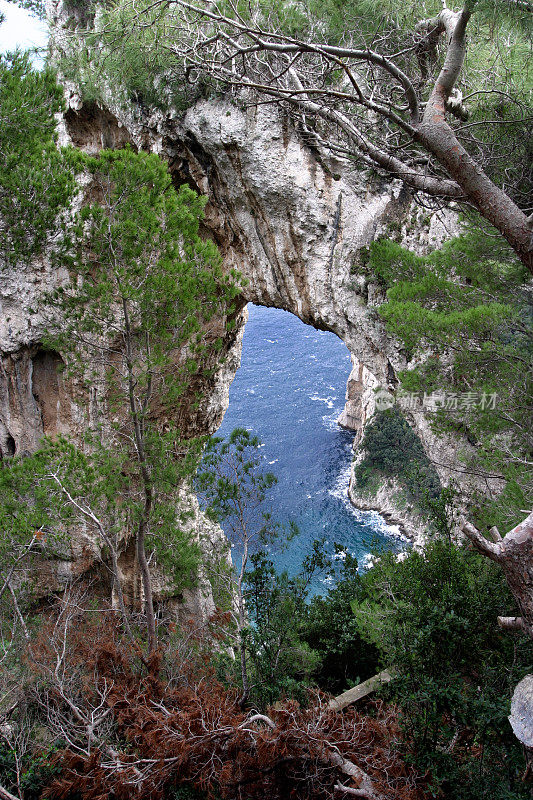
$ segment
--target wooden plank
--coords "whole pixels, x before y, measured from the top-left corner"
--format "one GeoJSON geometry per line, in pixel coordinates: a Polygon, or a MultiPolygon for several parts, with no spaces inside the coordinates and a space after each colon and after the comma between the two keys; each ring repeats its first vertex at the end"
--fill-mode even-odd
{"type": "Polygon", "coordinates": [[[383,685],[388,683],[392,680],[394,673],[392,669],[386,669],[375,675],[358,685],[348,690],[330,701],[329,706],[331,709],[340,710],[351,704],[356,702],[374,691],[383,685]]]}

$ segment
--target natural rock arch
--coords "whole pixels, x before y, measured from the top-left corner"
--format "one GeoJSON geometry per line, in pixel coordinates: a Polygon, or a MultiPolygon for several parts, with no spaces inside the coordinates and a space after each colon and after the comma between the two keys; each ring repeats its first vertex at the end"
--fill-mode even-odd
{"type": "Polygon", "coordinates": [[[360,251],[393,221],[406,215],[411,200],[397,183],[367,189],[367,177],[359,170],[340,176],[338,164],[319,162],[279,112],[260,108],[244,110],[220,101],[202,101],[189,110],[179,122],[160,114],[137,120],[115,111],[102,110],[102,121],[96,117],[94,104],[80,104],[74,95],[65,119],[65,131],[71,141],[92,153],[105,128],[107,142],[121,147],[127,138],[134,146],[158,152],[167,159],[176,184],[187,183],[208,197],[204,227],[206,235],[210,235],[217,243],[228,266],[237,266],[246,280],[242,301],[288,310],[315,328],[332,331],[344,341],[352,355],[384,385],[394,381],[394,371],[406,363],[398,347],[389,339],[371,307],[380,299],[377,287],[369,283],[355,270],[360,251]],[[115,118],[114,134],[109,122],[115,118]]]}
{"type": "MultiPolygon", "coordinates": [[[[312,151],[278,108],[261,106],[242,109],[223,100],[201,100],[180,116],[156,111],[150,114],[132,106],[101,109],[93,103],[85,104],[73,88],[69,95],[62,136],[63,143],[72,142],[92,153],[99,147],[104,130],[106,146],[121,147],[128,141],[133,147],[155,151],[167,160],[176,186],[185,182],[208,198],[203,231],[215,240],[228,267],[236,266],[247,281],[241,301],[288,310],[315,328],[331,331],[341,338],[352,356],[353,369],[348,382],[347,403],[341,422],[356,431],[357,440],[374,409],[374,389],[379,386],[393,390],[397,384],[396,373],[408,365],[401,346],[387,334],[375,308],[383,301],[383,289],[360,269],[361,250],[379,236],[400,229],[405,242],[420,252],[439,245],[455,231],[453,214],[435,215],[424,225],[409,193],[399,181],[375,180],[361,164],[348,168],[331,157],[326,161],[312,151]]],[[[227,406],[229,385],[239,361],[241,336],[238,332],[226,348],[227,361],[205,392],[210,410],[205,417],[210,433],[216,429],[227,406]]],[[[442,478],[447,481],[455,462],[455,454],[466,443],[436,438],[421,410],[414,409],[409,416],[442,478]]],[[[461,485],[478,481],[476,477],[454,474],[461,485]]]]}

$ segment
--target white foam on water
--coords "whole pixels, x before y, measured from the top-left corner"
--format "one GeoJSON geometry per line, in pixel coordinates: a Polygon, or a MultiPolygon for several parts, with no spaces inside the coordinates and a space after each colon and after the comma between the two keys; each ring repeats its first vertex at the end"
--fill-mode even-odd
{"type": "Polygon", "coordinates": [[[376,561],[376,556],[369,552],[362,556],[359,560],[358,565],[358,572],[360,573],[364,572],[373,567],[376,561]]]}
{"type": "Polygon", "coordinates": [[[342,502],[345,507],[360,525],[367,527],[372,531],[376,531],[388,537],[407,543],[411,542],[402,532],[400,526],[396,524],[391,524],[386,521],[383,516],[376,511],[364,511],[356,508],[352,503],[348,494],[348,490],[351,473],[351,465],[348,465],[346,469],[339,475],[333,487],[328,490],[329,494],[342,502]]]}
{"type": "Polygon", "coordinates": [[[332,395],[325,397],[321,397],[315,394],[309,397],[310,400],[325,403],[328,408],[333,408],[334,404],[338,397],[332,395]]]}
{"type": "MultiPolygon", "coordinates": [[[[322,417],[322,420],[325,428],[330,431],[334,431],[338,432],[340,430],[338,424],[337,420],[341,413],[341,409],[336,407],[332,414],[328,414],[322,417]]],[[[331,403],[331,405],[327,404],[329,408],[334,408],[334,403],[331,403]]]]}
{"type": "Polygon", "coordinates": [[[336,560],[344,561],[346,559],[347,555],[347,551],[343,550],[341,550],[333,555],[333,559],[336,560]]]}

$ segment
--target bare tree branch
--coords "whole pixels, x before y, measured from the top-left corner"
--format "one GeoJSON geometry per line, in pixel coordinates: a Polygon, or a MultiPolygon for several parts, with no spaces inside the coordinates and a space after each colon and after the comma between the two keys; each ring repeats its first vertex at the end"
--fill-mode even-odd
{"type": "Polygon", "coordinates": [[[391,57],[372,47],[337,46],[318,39],[298,39],[275,29],[260,6],[251,4],[245,17],[234,7],[207,0],[165,2],[158,0],[139,12],[131,5],[133,24],[143,30],[152,24],[150,14],[160,8],[167,16],[169,34],[159,43],[183,65],[189,80],[207,74],[226,87],[268,97],[286,106],[307,131],[309,119],[321,121],[325,128],[317,140],[339,155],[344,146],[348,153],[401,180],[415,190],[436,197],[453,199],[473,205],[507,240],[524,264],[533,272],[533,250],[526,215],[503,189],[497,186],[484,171],[481,163],[468,152],[446,118],[447,113],[465,121],[468,113],[456,84],[462,73],[466,49],[466,31],[476,0],[468,0],[459,13],[444,7],[436,17],[418,23],[413,46],[391,57]],[[446,39],[446,56],[424,107],[421,92],[429,76],[428,65],[437,61],[437,44],[446,39]],[[423,82],[398,63],[410,50],[417,58],[423,82]],[[415,151],[419,147],[430,156],[420,168],[415,151]],[[398,158],[403,147],[406,157],[398,158]]]}

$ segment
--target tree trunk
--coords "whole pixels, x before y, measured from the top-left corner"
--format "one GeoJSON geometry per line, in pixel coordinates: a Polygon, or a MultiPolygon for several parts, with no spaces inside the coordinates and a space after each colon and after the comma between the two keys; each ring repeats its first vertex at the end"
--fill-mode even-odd
{"type": "Polygon", "coordinates": [[[241,671],[241,675],[243,687],[243,692],[239,702],[240,708],[244,707],[248,699],[250,691],[246,657],[246,647],[242,635],[247,623],[242,586],[248,558],[248,542],[245,536],[243,554],[240,572],[237,583],[239,627],[239,647],[241,671]]]}
{"type": "Polygon", "coordinates": [[[144,493],[144,506],[136,537],[136,549],[144,596],[144,607],[147,619],[147,627],[148,649],[150,653],[156,649],[157,643],[156,629],[151,576],[146,555],[146,536],[149,526],[153,503],[153,488],[145,451],[143,432],[135,398],[132,344],[132,334],[128,302],[124,297],[122,303],[125,327],[126,362],[128,379],[128,392],[131,420],[134,432],[134,438],[137,457],[139,464],[144,493]]]}
{"type": "Polygon", "coordinates": [[[417,131],[416,138],[438,161],[463,190],[466,198],[472,202],[483,217],[489,221],[504,237],[527,268],[533,273],[533,249],[531,245],[532,233],[526,216],[506,194],[492,182],[459,142],[450,126],[441,118],[422,122],[417,131]]]}
{"type": "Polygon", "coordinates": [[[495,542],[488,541],[474,526],[464,520],[461,523],[461,529],[480,552],[500,565],[520,612],[520,616],[514,617],[501,617],[497,620],[504,629],[520,630],[533,639],[533,511],[525,520],[495,542]]]}
{"type": "Polygon", "coordinates": [[[125,605],[124,596],[119,570],[116,549],[112,546],[110,546],[110,556],[111,558],[114,589],[116,593],[118,605],[126,633],[132,642],[135,640],[129,621],[127,610],[125,605]]]}
{"type": "Polygon", "coordinates": [[[471,15],[468,3],[459,14],[445,8],[435,20],[436,30],[440,29],[448,38],[448,47],[443,65],[438,76],[425,109],[422,121],[417,127],[414,136],[437,160],[447,173],[462,189],[466,197],[478,210],[505,238],[529,270],[533,272],[533,251],[531,230],[526,216],[503,190],[496,186],[463,147],[446,121],[446,111],[450,97],[463,66],[466,49],[466,28],[471,15]]]}
{"type": "Polygon", "coordinates": [[[147,620],[148,649],[150,653],[156,649],[157,643],[156,625],[153,599],[152,582],[148,563],[146,555],[145,538],[147,529],[147,525],[150,515],[152,502],[151,495],[151,490],[149,487],[146,492],[145,508],[143,514],[143,516],[138,528],[136,544],[137,548],[137,557],[141,575],[144,598],[144,608],[147,620]]]}

